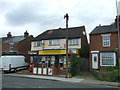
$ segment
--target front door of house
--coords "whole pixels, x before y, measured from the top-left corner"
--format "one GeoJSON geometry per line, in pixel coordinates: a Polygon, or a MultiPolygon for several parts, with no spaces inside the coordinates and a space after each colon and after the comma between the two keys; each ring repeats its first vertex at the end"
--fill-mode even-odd
{"type": "Polygon", "coordinates": [[[92,54],[92,68],[94,69],[98,69],[98,54],[92,54]]]}

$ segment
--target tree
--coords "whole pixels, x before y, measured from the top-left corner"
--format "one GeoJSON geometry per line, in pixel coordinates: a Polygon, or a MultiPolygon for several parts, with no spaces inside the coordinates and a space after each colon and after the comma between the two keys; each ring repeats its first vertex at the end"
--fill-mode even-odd
{"type": "Polygon", "coordinates": [[[83,58],[89,58],[89,49],[85,47],[84,47],[80,49],[79,55],[83,58]]]}
{"type": "Polygon", "coordinates": [[[72,76],[74,76],[78,74],[80,70],[79,67],[80,67],[81,59],[82,61],[81,57],[76,56],[78,55],[72,54],[71,53],[70,60],[70,66],[69,71],[72,76]]]}

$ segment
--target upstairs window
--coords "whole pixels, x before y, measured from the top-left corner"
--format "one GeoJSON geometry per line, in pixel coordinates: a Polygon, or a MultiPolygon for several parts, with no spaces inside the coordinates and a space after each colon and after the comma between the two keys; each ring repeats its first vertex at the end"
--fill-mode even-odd
{"type": "Polygon", "coordinates": [[[59,45],[59,40],[57,39],[55,40],[49,40],[49,45],[59,45]]]}
{"type": "Polygon", "coordinates": [[[79,43],[79,39],[70,39],[70,45],[78,45],[79,43]]]}
{"type": "Polygon", "coordinates": [[[38,41],[34,42],[34,47],[41,47],[42,45],[42,41],[38,41]]]}
{"type": "Polygon", "coordinates": [[[13,51],[14,47],[14,44],[12,43],[8,44],[11,45],[9,47],[10,51],[13,51]]]}
{"type": "Polygon", "coordinates": [[[110,47],[110,35],[112,34],[103,34],[102,37],[102,41],[103,47],[110,47]]]}

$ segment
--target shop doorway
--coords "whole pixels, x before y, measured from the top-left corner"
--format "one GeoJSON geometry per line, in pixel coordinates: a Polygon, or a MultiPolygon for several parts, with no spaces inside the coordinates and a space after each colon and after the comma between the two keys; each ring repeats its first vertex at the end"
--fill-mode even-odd
{"type": "Polygon", "coordinates": [[[55,57],[55,67],[59,67],[59,56],[57,54],[55,57]]]}

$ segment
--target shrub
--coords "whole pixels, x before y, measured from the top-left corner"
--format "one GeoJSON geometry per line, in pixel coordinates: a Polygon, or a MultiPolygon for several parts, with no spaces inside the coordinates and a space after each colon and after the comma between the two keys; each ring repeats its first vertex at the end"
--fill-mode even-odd
{"type": "Polygon", "coordinates": [[[118,70],[116,69],[114,70],[113,71],[109,73],[109,81],[118,81],[119,80],[118,76],[119,78],[118,70]]]}
{"type": "Polygon", "coordinates": [[[118,82],[119,81],[119,77],[120,77],[118,73],[119,73],[118,68],[114,67],[102,67],[102,69],[100,70],[93,70],[92,73],[95,77],[96,75],[96,78],[103,81],[107,81],[118,82]]]}
{"type": "Polygon", "coordinates": [[[89,58],[89,49],[85,47],[84,47],[80,49],[79,54],[82,58],[89,58]]]}
{"type": "Polygon", "coordinates": [[[74,76],[78,74],[80,70],[79,67],[79,66],[81,62],[81,58],[80,57],[76,57],[78,56],[74,54],[71,54],[70,59],[70,67],[69,71],[72,76],[74,76]]]}

